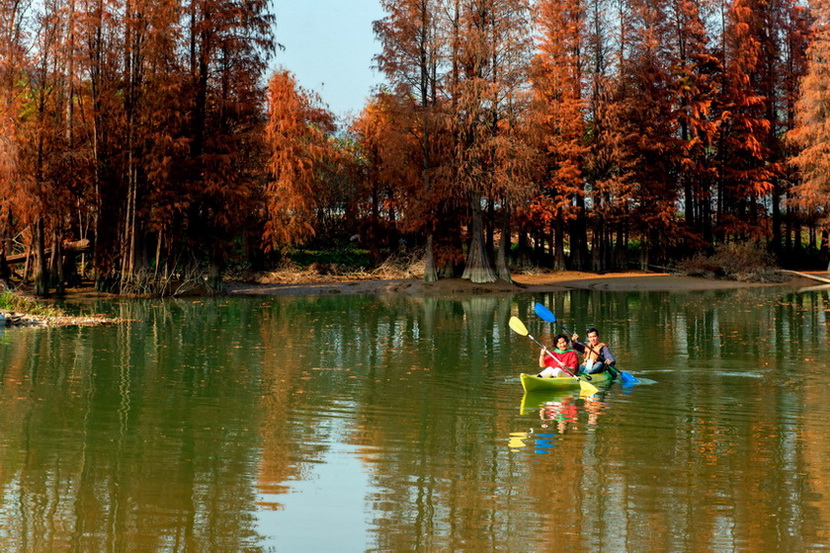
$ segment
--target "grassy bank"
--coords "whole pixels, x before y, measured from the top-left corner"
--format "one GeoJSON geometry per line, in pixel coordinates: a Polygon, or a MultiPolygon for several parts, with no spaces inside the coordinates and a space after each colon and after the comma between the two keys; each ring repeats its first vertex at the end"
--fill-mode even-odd
{"type": "Polygon", "coordinates": [[[46,317],[57,317],[64,316],[64,313],[59,309],[53,306],[46,305],[30,297],[24,296],[9,290],[5,290],[0,295],[0,311],[23,313],[30,315],[46,317]]]}

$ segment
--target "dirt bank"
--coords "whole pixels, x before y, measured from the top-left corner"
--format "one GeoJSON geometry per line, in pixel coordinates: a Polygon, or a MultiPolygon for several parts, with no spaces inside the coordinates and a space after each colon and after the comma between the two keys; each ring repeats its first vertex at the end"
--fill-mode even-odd
{"type": "Polygon", "coordinates": [[[374,279],[323,281],[316,282],[232,283],[228,285],[228,293],[234,295],[270,295],[274,294],[297,295],[356,294],[451,295],[457,293],[539,293],[580,289],[589,289],[619,291],[691,291],[781,286],[798,288],[814,285],[813,281],[793,275],[789,282],[772,284],[717,280],[660,273],[632,272],[607,274],[602,275],[594,273],[570,271],[530,274],[514,275],[514,285],[501,281],[490,284],[475,284],[463,279],[443,279],[433,283],[426,283],[417,278],[397,279],[374,279]]]}

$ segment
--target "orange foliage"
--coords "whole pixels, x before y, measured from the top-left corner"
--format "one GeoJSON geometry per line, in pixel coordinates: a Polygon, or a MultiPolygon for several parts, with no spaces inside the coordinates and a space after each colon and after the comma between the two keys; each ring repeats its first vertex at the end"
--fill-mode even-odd
{"type": "Polygon", "coordinates": [[[324,109],[316,106],[315,99],[298,87],[293,76],[288,71],[279,71],[270,79],[268,91],[268,121],[266,127],[266,143],[270,153],[267,166],[271,176],[265,190],[267,217],[263,238],[267,250],[284,245],[299,244],[314,235],[315,210],[324,194],[319,177],[320,167],[332,154],[328,134],[335,130],[331,115],[324,109]]]}
{"type": "Polygon", "coordinates": [[[409,134],[404,132],[407,122],[400,112],[399,102],[390,94],[380,93],[371,99],[351,127],[357,146],[357,174],[355,195],[350,199],[350,209],[358,221],[365,241],[369,244],[370,252],[374,262],[380,262],[380,247],[385,238],[394,233],[390,228],[391,222],[397,219],[399,212],[409,216],[404,223],[417,229],[423,224],[421,207],[413,209],[408,203],[412,186],[418,187],[421,182],[419,176],[419,165],[413,162],[413,154],[418,148],[418,142],[409,134]]]}
{"type": "Polygon", "coordinates": [[[570,219],[576,216],[573,204],[573,197],[584,194],[586,156],[589,150],[585,138],[587,129],[584,114],[588,105],[582,94],[583,65],[585,61],[583,52],[585,15],[581,0],[543,0],[537,6],[537,24],[540,30],[539,51],[533,60],[531,68],[534,96],[533,118],[545,161],[545,174],[543,186],[548,196],[546,201],[534,201],[531,211],[542,220],[550,222],[554,216],[570,219]],[[543,213],[547,209],[553,210],[550,214],[543,213]]]}
{"type": "Polygon", "coordinates": [[[796,126],[788,135],[789,140],[799,148],[798,154],[792,158],[791,162],[799,171],[802,180],[795,189],[798,204],[806,210],[819,213],[822,226],[826,229],[830,228],[830,114],[827,109],[830,96],[827,85],[827,80],[830,73],[830,1],[821,0],[812,4],[815,15],[813,26],[813,39],[808,52],[807,71],[801,83],[801,93],[796,106],[796,126]]]}
{"type": "Polygon", "coordinates": [[[720,234],[741,234],[745,227],[739,228],[730,222],[742,219],[753,225],[758,221],[758,199],[772,190],[771,180],[780,173],[780,165],[769,162],[769,134],[771,130],[771,121],[766,117],[769,98],[764,97],[752,77],[759,72],[764,44],[763,15],[765,8],[749,0],[735,0],[729,13],[729,21],[726,34],[727,51],[725,57],[723,94],[720,100],[722,107],[719,123],[719,140],[722,149],[719,155],[724,162],[720,168],[721,184],[720,194],[724,199],[723,205],[728,212],[722,214],[718,221],[720,234]],[[726,217],[729,213],[738,217],[726,217]]]}
{"type": "Polygon", "coordinates": [[[92,238],[97,279],[124,283],[143,268],[174,265],[185,251],[219,269],[241,233],[261,235],[265,250],[303,243],[322,229],[363,234],[378,261],[381,246],[397,243],[397,232],[412,232],[427,246],[426,274],[437,275],[430,248],[435,246],[444,274],[452,274],[466,246],[468,277],[481,281],[504,275],[502,259],[493,272],[493,236],[512,237],[511,222],[535,234],[538,252],[552,236],[562,264],[567,240],[572,263],[580,269],[597,260],[587,249],[607,251],[612,231],[624,256],[626,239],[709,242],[745,235],[780,232],[779,200],[794,191],[803,209],[825,214],[828,176],[822,61],[827,58],[827,0],[810,3],[816,14],[815,36],[791,140],[801,151],[792,163],[801,171],[802,183],[791,189],[784,168],[786,151],[780,139],[794,105],[810,11],[792,1],[729,0],[722,5],[727,28],[718,28],[708,0],[561,0],[380,0],[387,15],[373,25],[382,47],[376,59],[390,86],[370,100],[346,136],[333,137],[333,117],[284,70],[273,75],[266,92],[260,81],[273,45],[267,1],[215,0],[0,2],[0,231],[36,237],[37,247],[64,237],[92,238]]]}

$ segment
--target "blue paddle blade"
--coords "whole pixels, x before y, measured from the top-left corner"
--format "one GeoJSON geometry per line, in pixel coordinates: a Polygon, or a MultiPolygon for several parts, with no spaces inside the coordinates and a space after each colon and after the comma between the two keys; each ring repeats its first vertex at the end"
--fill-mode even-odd
{"type": "Polygon", "coordinates": [[[543,305],[541,303],[535,302],[534,305],[534,311],[539,317],[547,322],[553,323],[556,322],[556,315],[543,305]]]}
{"type": "Polygon", "coordinates": [[[621,376],[622,386],[625,387],[631,386],[640,382],[631,374],[627,372],[621,371],[621,376]]]}

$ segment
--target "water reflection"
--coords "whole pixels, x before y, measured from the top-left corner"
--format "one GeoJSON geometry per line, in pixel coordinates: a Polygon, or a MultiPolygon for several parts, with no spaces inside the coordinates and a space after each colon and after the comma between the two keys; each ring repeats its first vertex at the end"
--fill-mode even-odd
{"type": "Polygon", "coordinates": [[[253,496],[246,483],[254,467],[255,443],[246,435],[250,406],[240,386],[225,386],[222,378],[214,378],[200,362],[164,364],[169,342],[154,348],[152,334],[147,344],[135,329],[124,327],[104,329],[26,329],[8,333],[9,342],[4,347],[0,408],[5,416],[0,436],[0,487],[4,499],[0,540],[8,551],[204,550],[219,545],[240,550],[261,541],[255,530],[243,517],[253,496]],[[212,415],[219,410],[230,410],[233,416],[219,418],[212,415]],[[223,529],[227,525],[236,529],[230,536],[223,529]]]}
{"type": "Polygon", "coordinates": [[[514,431],[509,433],[508,448],[515,451],[529,446],[535,454],[551,454],[558,438],[567,433],[581,433],[595,431],[606,408],[606,396],[611,385],[594,395],[584,396],[574,391],[540,391],[528,392],[523,395],[519,410],[522,415],[532,415],[533,422],[527,431],[514,431]]]}
{"type": "Polygon", "coordinates": [[[554,549],[622,551],[812,550],[824,545],[830,525],[826,428],[830,416],[825,385],[830,295],[765,289],[697,294],[580,292],[511,297],[420,298],[308,297],[89,303],[83,308],[131,319],[131,323],[107,328],[19,329],[0,334],[0,543],[3,551],[410,551],[521,551],[554,549]],[[624,390],[615,384],[596,396],[581,399],[576,391],[559,396],[523,397],[517,376],[536,362],[536,346],[510,333],[506,320],[515,313],[544,342],[555,332],[533,316],[532,301],[545,302],[571,329],[599,326],[626,370],[657,383],[624,390]]]}

